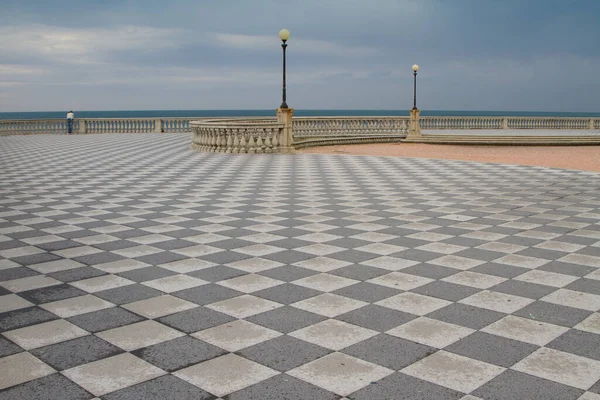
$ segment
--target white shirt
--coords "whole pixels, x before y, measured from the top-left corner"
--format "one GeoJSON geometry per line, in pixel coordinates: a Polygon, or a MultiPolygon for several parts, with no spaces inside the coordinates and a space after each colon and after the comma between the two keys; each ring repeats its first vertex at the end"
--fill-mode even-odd
{"type": "Polygon", "coordinates": [[[66,118],[69,119],[74,119],[74,113],[70,112],[68,112],[66,118]]]}

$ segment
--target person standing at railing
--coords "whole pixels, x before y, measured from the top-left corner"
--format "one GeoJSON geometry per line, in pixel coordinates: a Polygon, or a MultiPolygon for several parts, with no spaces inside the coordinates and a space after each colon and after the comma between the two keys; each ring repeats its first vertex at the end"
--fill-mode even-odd
{"type": "Polygon", "coordinates": [[[73,129],[74,117],[75,119],[73,111],[69,111],[66,116],[67,122],[67,130],[68,134],[72,134],[73,129]]]}

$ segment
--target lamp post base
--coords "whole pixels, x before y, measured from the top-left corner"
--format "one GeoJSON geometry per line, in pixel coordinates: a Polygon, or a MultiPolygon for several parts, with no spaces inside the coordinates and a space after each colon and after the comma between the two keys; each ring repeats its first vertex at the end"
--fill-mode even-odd
{"type": "Polygon", "coordinates": [[[283,142],[281,145],[282,149],[281,153],[295,153],[295,149],[293,147],[293,137],[292,120],[294,109],[292,108],[287,108],[287,104],[286,107],[281,107],[277,109],[276,113],[278,122],[284,124],[283,138],[283,142]]]}
{"type": "Polygon", "coordinates": [[[407,137],[407,139],[417,139],[422,138],[419,122],[420,113],[420,109],[414,108],[410,110],[410,122],[409,131],[407,137]]]}

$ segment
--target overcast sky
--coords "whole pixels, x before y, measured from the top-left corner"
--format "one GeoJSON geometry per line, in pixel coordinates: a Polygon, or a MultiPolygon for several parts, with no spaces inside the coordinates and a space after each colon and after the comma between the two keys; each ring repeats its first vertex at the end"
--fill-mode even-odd
{"type": "Polygon", "coordinates": [[[412,107],[412,64],[419,64],[419,108],[433,110],[453,110],[600,111],[600,0],[179,0],[51,0],[0,0],[0,111],[191,109],[274,109],[281,103],[281,49],[277,31],[286,27],[291,33],[288,49],[288,105],[300,109],[408,109],[412,107]]]}

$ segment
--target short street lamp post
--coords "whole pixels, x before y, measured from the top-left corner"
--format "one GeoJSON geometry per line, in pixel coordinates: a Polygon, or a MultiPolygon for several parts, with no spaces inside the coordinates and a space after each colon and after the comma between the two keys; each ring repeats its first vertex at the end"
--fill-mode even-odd
{"type": "Polygon", "coordinates": [[[285,109],[289,108],[286,102],[286,53],[287,43],[286,43],[290,36],[290,32],[286,29],[282,29],[279,33],[279,37],[282,41],[281,45],[283,50],[283,82],[282,103],[280,108],[285,109]]]}
{"type": "Polygon", "coordinates": [[[417,110],[416,96],[417,84],[417,73],[419,69],[419,66],[415,64],[415,65],[412,66],[412,68],[414,76],[414,103],[413,110],[417,110]]]}

